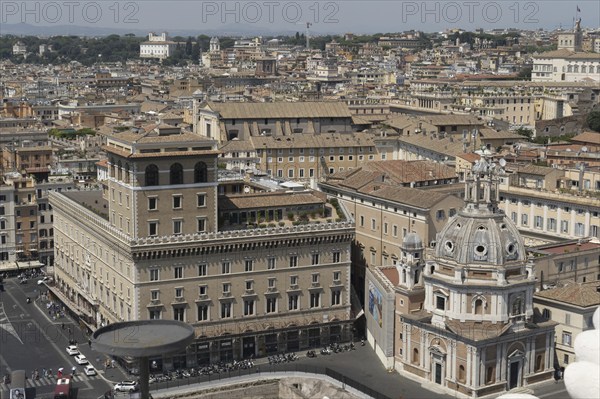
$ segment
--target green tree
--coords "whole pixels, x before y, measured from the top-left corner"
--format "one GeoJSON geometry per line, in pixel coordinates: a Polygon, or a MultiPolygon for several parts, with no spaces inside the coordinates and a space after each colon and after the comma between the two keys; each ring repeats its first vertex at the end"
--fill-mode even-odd
{"type": "Polygon", "coordinates": [[[589,113],[587,118],[586,120],[588,127],[592,130],[596,132],[600,132],[600,110],[596,110],[589,113]]]}

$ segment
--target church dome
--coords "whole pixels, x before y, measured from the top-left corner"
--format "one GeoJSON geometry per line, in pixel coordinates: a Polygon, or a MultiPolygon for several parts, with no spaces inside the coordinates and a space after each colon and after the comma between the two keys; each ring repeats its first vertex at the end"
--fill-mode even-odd
{"type": "Polygon", "coordinates": [[[508,218],[502,214],[491,217],[476,217],[459,213],[450,220],[437,237],[436,256],[442,258],[449,258],[460,264],[470,265],[475,264],[503,265],[508,262],[520,261],[524,263],[526,259],[525,246],[515,224],[508,218]]]}
{"type": "Polygon", "coordinates": [[[403,240],[402,244],[402,248],[408,250],[416,250],[423,249],[423,243],[419,235],[414,232],[411,232],[407,234],[403,240]]]}
{"type": "Polygon", "coordinates": [[[436,252],[437,258],[445,258],[464,265],[502,265],[506,263],[525,262],[526,258],[525,246],[516,226],[498,207],[499,188],[498,190],[499,175],[504,173],[502,169],[485,159],[481,159],[473,168],[472,173],[466,180],[465,207],[449,220],[437,237],[436,252]]]}

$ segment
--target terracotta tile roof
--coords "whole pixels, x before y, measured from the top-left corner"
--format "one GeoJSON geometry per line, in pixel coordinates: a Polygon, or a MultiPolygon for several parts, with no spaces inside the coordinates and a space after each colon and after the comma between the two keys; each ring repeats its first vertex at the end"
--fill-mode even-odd
{"type": "Polygon", "coordinates": [[[460,321],[456,320],[447,320],[446,323],[447,328],[454,333],[464,338],[476,341],[481,341],[499,337],[510,328],[510,324],[506,324],[487,322],[460,321]]]}
{"type": "MultiPolygon", "coordinates": [[[[428,190],[424,190],[406,187],[388,186],[382,186],[378,189],[367,192],[374,197],[384,199],[395,202],[403,203],[417,208],[426,209],[431,207],[450,196],[446,194],[442,194],[428,190]]],[[[360,190],[362,192],[366,191],[360,190]]]]}
{"type": "Polygon", "coordinates": [[[423,181],[456,178],[456,173],[455,169],[442,164],[425,160],[410,161],[396,160],[387,160],[383,161],[372,161],[365,163],[361,170],[372,171],[377,171],[385,174],[386,180],[393,184],[402,183],[408,183],[418,181],[423,181]]]}
{"type": "Polygon", "coordinates": [[[581,307],[600,306],[600,286],[600,282],[597,281],[588,283],[580,284],[575,283],[553,289],[541,291],[534,294],[535,296],[569,304],[581,307]]]}
{"type": "Polygon", "coordinates": [[[600,146],[600,133],[596,132],[588,131],[586,131],[572,138],[571,141],[583,143],[590,143],[595,144],[600,146]]]}
{"type": "Polygon", "coordinates": [[[352,116],[345,102],[303,102],[285,103],[281,102],[275,103],[222,103],[208,102],[207,105],[213,110],[219,113],[222,119],[262,119],[267,118],[272,119],[297,118],[345,117],[350,119],[352,116]]]}
{"type": "Polygon", "coordinates": [[[466,153],[464,154],[458,155],[457,157],[465,160],[471,163],[475,163],[477,161],[481,159],[481,157],[479,154],[473,153],[466,153]]]}
{"type": "Polygon", "coordinates": [[[555,246],[550,245],[544,246],[538,249],[544,252],[552,254],[561,254],[569,252],[578,251],[585,251],[597,249],[600,254],[600,244],[589,241],[588,242],[576,243],[563,244],[553,245],[555,246]]]}
{"type": "Polygon", "coordinates": [[[379,269],[381,272],[389,281],[394,287],[398,285],[399,283],[399,277],[397,269],[394,267],[380,267],[379,269]]]}
{"type": "Polygon", "coordinates": [[[324,204],[325,200],[314,194],[309,192],[296,193],[276,192],[267,192],[263,193],[258,193],[237,195],[221,196],[218,201],[220,211],[228,211],[244,209],[280,207],[316,204],[324,204]]]}
{"type": "MultiPolygon", "coordinates": [[[[280,137],[268,136],[254,136],[249,139],[256,149],[268,148],[272,149],[305,148],[314,148],[361,147],[369,147],[374,146],[373,136],[366,133],[324,133],[320,134],[296,134],[292,136],[284,136],[280,137]]],[[[316,156],[319,154],[313,154],[316,156]]]]}

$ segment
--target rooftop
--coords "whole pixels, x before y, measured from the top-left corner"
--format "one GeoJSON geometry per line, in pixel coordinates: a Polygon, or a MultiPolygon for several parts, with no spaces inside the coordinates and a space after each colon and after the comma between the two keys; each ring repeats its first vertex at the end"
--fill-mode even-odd
{"type": "Polygon", "coordinates": [[[108,221],[109,220],[108,207],[108,203],[102,196],[102,191],[98,190],[88,191],[82,190],[80,191],[62,191],[62,194],[83,206],[89,210],[108,221]]]}
{"type": "Polygon", "coordinates": [[[583,283],[584,284],[575,283],[564,286],[535,293],[535,296],[581,307],[588,307],[600,305],[600,282],[596,281],[595,282],[583,283]]]}
{"type": "Polygon", "coordinates": [[[277,103],[222,103],[208,102],[206,106],[220,114],[221,118],[228,119],[254,119],[271,118],[275,119],[290,118],[340,117],[351,118],[352,116],[347,105],[343,102],[303,102],[285,103],[281,102],[277,103]]]}

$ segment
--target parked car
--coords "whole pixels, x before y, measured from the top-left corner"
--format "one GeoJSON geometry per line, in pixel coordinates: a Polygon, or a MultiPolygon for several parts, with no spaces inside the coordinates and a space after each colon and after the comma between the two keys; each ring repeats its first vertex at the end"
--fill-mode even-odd
{"type": "Polygon", "coordinates": [[[79,355],[75,355],[74,360],[80,365],[84,365],[89,363],[86,357],[82,354],[77,354],[79,355]]]}
{"type": "Polygon", "coordinates": [[[66,348],[67,353],[71,356],[78,355],[80,354],[78,349],[77,345],[70,345],[66,348]]]}
{"type": "Polygon", "coordinates": [[[84,367],[84,371],[85,375],[90,376],[98,375],[96,369],[91,365],[89,364],[84,367]]]}
{"type": "Polygon", "coordinates": [[[45,283],[51,283],[52,281],[52,277],[48,276],[46,276],[41,279],[37,281],[37,285],[41,285],[45,283]]]}
{"type": "Polygon", "coordinates": [[[114,390],[117,392],[134,392],[138,390],[138,383],[135,381],[123,381],[116,384],[115,383],[114,390]]]}

